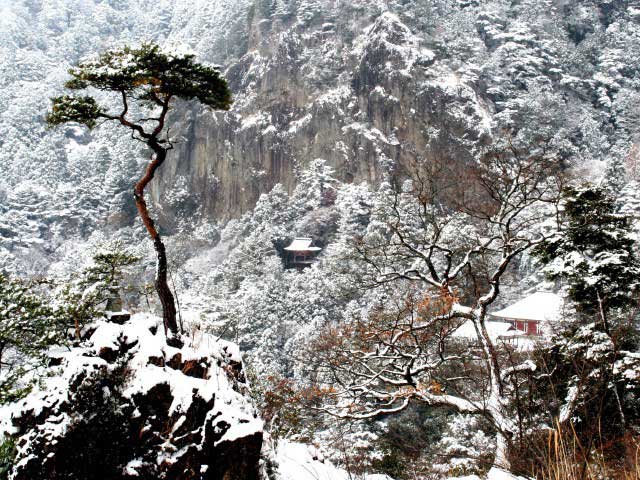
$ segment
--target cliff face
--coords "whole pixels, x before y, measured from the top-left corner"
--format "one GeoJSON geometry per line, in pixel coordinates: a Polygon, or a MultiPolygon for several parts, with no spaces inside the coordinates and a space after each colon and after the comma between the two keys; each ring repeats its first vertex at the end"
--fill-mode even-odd
{"type": "Polygon", "coordinates": [[[202,59],[222,62],[236,100],[232,112],[214,114],[194,106],[179,114],[183,140],[162,175],[162,186],[155,191],[155,198],[164,210],[163,224],[167,225],[189,205],[173,201],[179,191],[192,199],[191,210],[200,204],[205,218],[223,220],[251,209],[260,194],[280,183],[291,192],[299,171],[315,158],[327,159],[343,181],[379,181],[388,168],[403,169],[417,159],[436,158],[462,170],[484,143],[509,135],[530,146],[542,138],[562,156],[580,161],[625,155],[637,132],[637,113],[629,100],[638,96],[633,79],[636,68],[627,54],[640,44],[637,12],[622,0],[605,8],[598,2],[508,1],[412,0],[379,2],[314,0],[256,0],[245,5],[246,22],[237,21],[231,29],[237,48],[226,56],[190,39],[202,59]]]}
{"type": "Polygon", "coordinates": [[[166,224],[175,214],[168,199],[173,185],[186,186],[201,205],[206,218],[225,219],[236,216],[252,208],[260,194],[280,183],[290,192],[295,186],[299,172],[314,158],[324,158],[334,167],[341,181],[378,183],[385,172],[437,152],[453,162],[464,163],[469,155],[465,146],[486,136],[491,130],[490,107],[478,94],[475,86],[438,60],[438,56],[393,13],[385,12],[373,19],[358,17],[346,8],[344,18],[324,18],[305,25],[295,18],[253,19],[249,34],[249,51],[226,68],[226,76],[235,94],[236,104],[231,112],[213,114],[193,106],[181,127],[186,137],[173,153],[173,161],[163,167],[161,182],[164,186],[155,190],[155,197],[162,205],[166,224]]]}

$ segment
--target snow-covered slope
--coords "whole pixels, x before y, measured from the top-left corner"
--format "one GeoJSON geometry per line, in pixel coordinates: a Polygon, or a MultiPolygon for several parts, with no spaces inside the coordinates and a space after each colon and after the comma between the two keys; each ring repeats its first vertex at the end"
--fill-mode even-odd
{"type": "MultiPolygon", "coordinates": [[[[280,441],[276,450],[276,458],[280,480],[348,480],[353,478],[353,474],[347,470],[334,466],[329,460],[324,459],[322,455],[313,446],[287,441],[280,441]]],[[[369,474],[363,476],[363,480],[393,480],[389,476],[382,474],[369,474]]]]}

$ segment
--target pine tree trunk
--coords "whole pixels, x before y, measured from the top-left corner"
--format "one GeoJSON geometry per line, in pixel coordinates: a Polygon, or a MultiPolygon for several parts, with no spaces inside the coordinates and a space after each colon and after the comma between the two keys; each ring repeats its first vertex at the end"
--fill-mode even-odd
{"type": "Polygon", "coordinates": [[[173,295],[168,285],[167,276],[168,270],[165,246],[157,229],[149,214],[146,202],[144,198],[144,189],[149,182],[153,179],[155,172],[166,159],[167,151],[160,146],[151,144],[150,146],[154,151],[154,155],[145,172],[145,174],[135,186],[134,191],[134,195],[137,209],[145,227],[153,241],[157,259],[156,266],[155,287],[162,306],[165,331],[169,337],[173,337],[177,335],[178,331],[176,316],[176,309],[173,295]]]}
{"type": "Polygon", "coordinates": [[[156,268],[155,287],[161,302],[163,314],[163,320],[165,328],[165,332],[169,331],[173,335],[177,334],[178,330],[174,297],[168,285],[167,276],[167,267],[166,250],[159,234],[154,240],[154,247],[157,259],[156,268]]]}

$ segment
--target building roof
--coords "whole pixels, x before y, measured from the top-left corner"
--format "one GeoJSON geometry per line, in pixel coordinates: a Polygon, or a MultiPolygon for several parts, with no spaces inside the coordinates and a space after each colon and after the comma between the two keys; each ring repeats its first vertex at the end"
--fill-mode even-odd
{"type": "Polygon", "coordinates": [[[306,237],[298,237],[293,240],[289,246],[285,247],[285,250],[290,251],[309,251],[316,252],[322,249],[318,247],[312,246],[312,242],[313,242],[312,238],[306,237]]]}
{"type": "MultiPolygon", "coordinates": [[[[486,321],[485,325],[487,332],[492,340],[495,340],[501,337],[506,337],[522,335],[526,335],[526,333],[515,328],[510,323],[499,321],[486,321]]],[[[468,320],[452,333],[453,337],[459,338],[476,339],[477,337],[476,331],[472,321],[468,320]]]]}
{"type": "Polygon", "coordinates": [[[563,301],[559,295],[549,292],[536,292],[501,310],[491,313],[490,315],[498,318],[524,320],[543,321],[556,321],[560,318],[563,301]]]}
{"type": "MultiPolygon", "coordinates": [[[[531,351],[535,345],[535,338],[530,337],[524,332],[515,328],[509,323],[501,321],[485,321],[485,327],[490,338],[495,343],[506,342],[513,346],[520,351],[531,351]]],[[[467,320],[457,329],[450,335],[454,338],[472,341],[477,341],[478,339],[476,331],[472,321],[467,320]]]]}

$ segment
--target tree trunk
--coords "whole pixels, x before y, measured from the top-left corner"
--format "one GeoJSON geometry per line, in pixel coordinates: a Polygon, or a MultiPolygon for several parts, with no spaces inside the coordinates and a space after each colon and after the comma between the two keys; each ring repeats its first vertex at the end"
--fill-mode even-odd
{"type": "Polygon", "coordinates": [[[173,335],[177,334],[178,328],[176,318],[176,310],[174,297],[168,285],[167,276],[167,267],[166,250],[159,234],[154,240],[154,247],[157,259],[156,268],[155,287],[161,302],[163,314],[163,320],[165,328],[165,332],[169,331],[173,335]]]}
{"type": "Polygon", "coordinates": [[[173,295],[168,285],[167,276],[168,270],[165,246],[157,229],[149,214],[146,202],[144,198],[144,189],[149,182],[153,179],[155,172],[166,159],[167,151],[159,145],[150,144],[149,146],[154,150],[154,155],[147,168],[144,175],[135,186],[134,191],[134,195],[137,209],[145,227],[153,241],[157,260],[156,265],[155,288],[160,299],[162,307],[164,327],[168,337],[174,337],[178,332],[178,328],[176,318],[176,309],[173,295]]]}
{"type": "Polygon", "coordinates": [[[508,471],[510,470],[511,466],[508,456],[509,450],[509,443],[506,437],[502,432],[498,431],[496,435],[496,444],[495,455],[494,459],[493,466],[508,471]]]}

